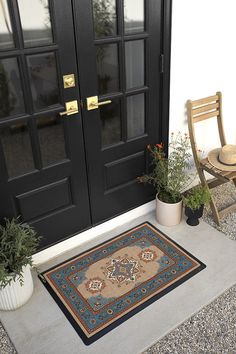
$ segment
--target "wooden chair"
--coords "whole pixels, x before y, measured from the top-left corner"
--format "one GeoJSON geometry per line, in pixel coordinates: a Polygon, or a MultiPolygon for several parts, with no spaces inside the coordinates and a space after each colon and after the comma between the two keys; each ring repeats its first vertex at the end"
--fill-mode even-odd
{"type": "MultiPolygon", "coordinates": [[[[199,159],[196,145],[194,125],[199,122],[212,118],[217,118],[218,128],[220,140],[222,146],[226,145],[225,137],[222,120],[222,96],[221,92],[217,92],[216,95],[208,97],[193,101],[189,100],[187,103],[188,117],[188,123],[190,139],[194,159],[195,163],[199,176],[202,185],[205,185],[210,191],[210,189],[230,181],[233,181],[236,187],[236,171],[233,172],[223,171],[216,168],[210,164],[207,158],[199,159]],[[207,172],[213,176],[214,178],[210,180],[206,180],[204,172],[207,172]]],[[[217,208],[211,193],[211,200],[210,205],[213,215],[214,220],[219,226],[220,220],[226,213],[236,210],[236,203],[233,204],[220,211],[217,208]]]]}

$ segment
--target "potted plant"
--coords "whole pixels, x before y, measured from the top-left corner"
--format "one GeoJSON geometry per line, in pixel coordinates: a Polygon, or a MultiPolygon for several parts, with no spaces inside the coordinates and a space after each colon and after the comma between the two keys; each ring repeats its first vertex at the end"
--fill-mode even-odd
{"type": "Polygon", "coordinates": [[[33,282],[30,268],[32,265],[32,255],[36,251],[40,238],[36,233],[29,225],[21,223],[18,218],[14,219],[11,220],[5,219],[5,225],[0,227],[0,310],[13,310],[25,304],[31,296],[33,292],[33,282]]]}
{"type": "Polygon", "coordinates": [[[207,187],[205,186],[198,185],[198,186],[192,188],[188,191],[184,193],[183,198],[183,202],[185,206],[185,215],[187,216],[187,220],[186,221],[188,225],[193,226],[197,226],[199,223],[199,218],[201,218],[203,214],[204,205],[208,204],[211,198],[210,193],[207,187]]]}
{"type": "Polygon", "coordinates": [[[152,161],[152,169],[151,173],[137,178],[140,183],[148,183],[154,186],[156,193],[156,218],[159,223],[166,226],[173,226],[180,223],[182,215],[182,192],[189,186],[192,181],[192,177],[187,171],[191,168],[190,159],[191,156],[190,151],[190,146],[188,134],[183,135],[179,132],[176,136],[172,133],[171,136],[171,140],[169,144],[169,155],[167,158],[164,149],[163,144],[157,144],[152,147],[148,144],[147,148],[150,153],[152,161]]]}

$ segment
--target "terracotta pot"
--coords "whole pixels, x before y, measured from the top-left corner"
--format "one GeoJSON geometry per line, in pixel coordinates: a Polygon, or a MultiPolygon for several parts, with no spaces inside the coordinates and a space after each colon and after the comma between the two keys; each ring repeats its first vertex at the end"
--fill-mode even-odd
{"type": "Polygon", "coordinates": [[[173,226],[178,224],[181,222],[182,214],[182,200],[176,203],[166,203],[160,200],[156,194],[156,219],[158,223],[164,226],[173,226]]]}
{"type": "Polygon", "coordinates": [[[193,210],[190,208],[186,206],[185,209],[185,214],[187,217],[186,223],[191,226],[197,226],[199,223],[199,218],[201,218],[203,214],[204,205],[201,205],[201,207],[195,210],[193,210]]]}
{"type": "Polygon", "coordinates": [[[24,283],[21,287],[18,277],[15,281],[11,281],[10,285],[5,286],[7,287],[1,288],[0,286],[0,310],[14,310],[23,305],[28,301],[31,296],[33,292],[33,283],[30,266],[28,264],[25,268],[24,266],[23,275],[24,283]]]}

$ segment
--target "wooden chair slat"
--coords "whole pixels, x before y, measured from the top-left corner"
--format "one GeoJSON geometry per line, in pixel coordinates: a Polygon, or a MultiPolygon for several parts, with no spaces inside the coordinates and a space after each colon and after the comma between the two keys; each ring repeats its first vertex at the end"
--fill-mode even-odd
{"type": "MultiPolygon", "coordinates": [[[[210,189],[220,186],[218,185],[222,185],[223,183],[220,179],[216,178],[214,178],[209,181],[208,182],[208,186],[210,189]]],[[[228,183],[228,181],[225,181],[225,183],[228,183]]]]}
{"type": "Polygon", "coordinates": [[[231,180],[236,180],[236,171],[232,172],[231,171],[230,175],[226,176],[231,180]]]}
{"type": "MultiPolygon", "coordinates": [[[[205,158],[199,161],[199,159],[196,147],[197,146],[195,136],[194,122],[195,123],[211,118],[216,117],[217,121],[220,140],[222,146],[226,145],[226,141],[223,127],[222,118],[222,96],[221,92],[217,92],[216,95],[211,96],[197,100],[193,101],[188,101],[187,105],[188,115],[188,123],[190,139],[191,144],[195,163],[199,176],[201,183],[207,187],[210,192],[210,189],[227,182],[232,181],[236,188],[236,171],[233,172],[220,170],[210,164],[207,158],[205,158]],[[215,179],[207,181],[205,176],[204,171],[212,175],[215,179]]],[[[220,218],[229,212],[236,209],[236,203],[233,204],[221,211],[218,210],[213,197],[211,194],[210,206],[213,214],[214,221],[219,225],[220,223],[220,218]]]]}
{"type": "Polygon", "coordinates": [[[220,113],[219,110],[215,110],[215,111],[204,114],[203,114],[193,117],[193,122],[196,123],[213,117],[218,117],[220,113]]]}
{"type": "Polygon", "coordinates": [[[229,182],[229,179],[225,176],[220,175],[218,170],[214,170],[211,165],[210,169],[209,167],[205,165],[200,167],[202,167],[202,170],[204,170],[213,176],[218,179],[223,183],[220,184],[224,183],[229,182]]]}
{"type": "Polygon", "coordinates": [[[218,95],[213,95],[215,96],[211,96],[197,100],[190,102],[192,103],[192,107],[195,107],[205,104],[216,101],[220,100],[219,99],[218,95]]]}
{"type": "Polygon", "coordinates": [[[220,170],[215,167],[209,162],[207,158],[204,159],[200,161],[200,162],[204,169],[206,167],[207,169],[212,171],[216,174],[223,177],[227,177],[228,180],[236,178],[236,172],[228,171],[224,171],[220,170]]]}
{"type": "Polygon", "coordinates": [[[236,203],[234,203],[230,205],[229,206],[219,211],[219,215],[221,219],[223,217],[230,212],[236,211],[236,203]]]}
{"type": "Polygon", "coordinates": [[[193,111],[193,116],[194,116],[201,113],[206,113],[214,109],[215,109],[219,108],[219,104],[218,102],[214,104],[205,105],[201,107],[197,108],[194,108],[193,111]]]}

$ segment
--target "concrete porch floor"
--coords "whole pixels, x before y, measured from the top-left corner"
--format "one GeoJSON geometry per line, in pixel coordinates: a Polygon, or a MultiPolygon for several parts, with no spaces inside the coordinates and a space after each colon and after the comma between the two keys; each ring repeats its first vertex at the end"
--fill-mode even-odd
{"type": "Polygon", "coordinates": [[[229,239],[224,235],[202,221],[198,227],[189,227],[184,220],[178,226],[169,228],[158,225],[155,220],[154,213],[150,213],[100,236],[94,240],[70,251],[40,266],[40,272],[117,235],[145,221],[150,222],[207,265],[207,268],[199,273],[110,332],[96,342],[89,346],[85,346],[82,341],[45,288],[35,275],[35,288],[33,296],[25,306],[13,312],[0,312],[0,318],[19,354],[103,354],[136,354],[140,353],[222,293],[236,282],[236,242],[229,239]]]}

